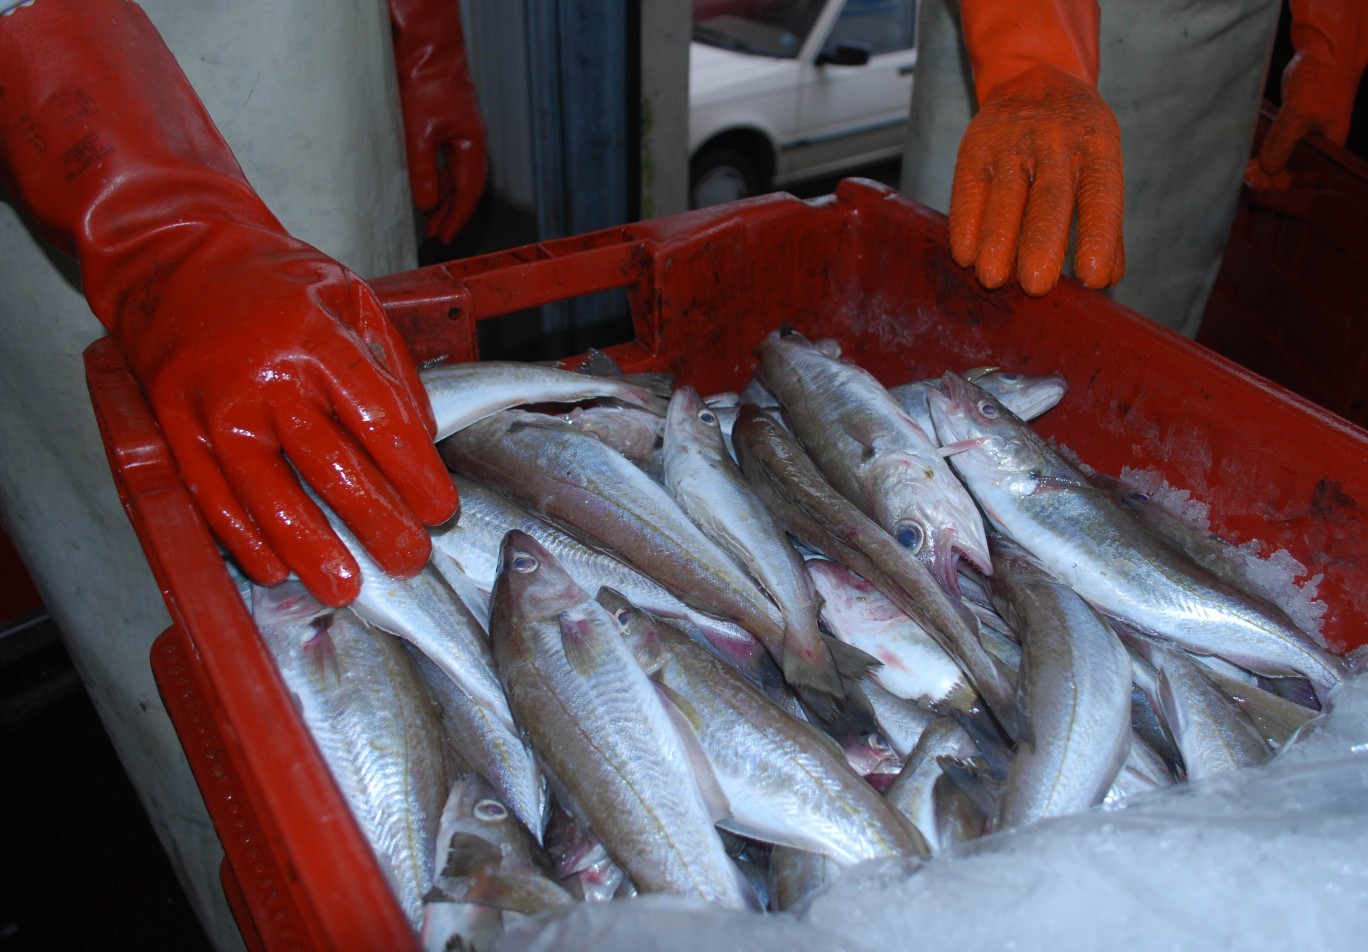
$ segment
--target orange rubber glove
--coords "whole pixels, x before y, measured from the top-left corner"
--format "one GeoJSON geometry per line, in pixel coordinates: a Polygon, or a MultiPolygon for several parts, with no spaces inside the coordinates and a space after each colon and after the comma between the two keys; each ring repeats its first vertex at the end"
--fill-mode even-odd
{"type": "Polygon", "coordinates": [[[1257,160],[1251,160],[1245,177],[1254,187],[1289,187],[1290,177],[1285,170],[1290,154],[1303,136],[1317,132],[1341,147],[1348,137],[1357,90],[1368,60],[1368,0],[1291,0],[1291,37],[1296,53],[1284,69],[1281,80],[1282,103],[1273,124],[1263,142],[1257,160]]]}
{"type": "Polygon", "coordinates": [[[426,213],[426,234],[449,244],[474,212],[487,178],[486,131],[467,67],[467,57],[457,0],[389,0],[397,74],[405,128],[411,190],[415,204],[426,213]]]}
{"type": "Polygon", "coordinates": [[[973,266],[980,282],[990,288],[1001,287],[1015,273],[1025,293],[1038,297],[1055,287],[1063,266],[1075,204],[1079,212],[1075,272],[1085,286],[1103,289],[1118,282],[1125,270],[1122,222],[1124,203],[1120,133],[1114,116],[1096,91],[1100,14],[1095,0],[961,0],[961,15],[980,108],[961,140],[954,176],[949,217],[952,255],[961,266],[973,266]]]}
{"type": "Polygon", "coordinates": [[[459,502],[434,446],[431,408],[403,343],[366,284],[342,265],[286,233],[250,186],[176,62],[141,9],[123,0],[42,0],[0,19],[0,165],[9,187],[45,233],[79,260],[87,302],[112,335],[148,397],[186,483],[215,534],[249,575],[265,585],[281,581],[292,569],[320,599],[337,606],[355,598],[360,584],[357,566],[296,479],[296,470],[336,510],[388,572],[404,575],[420,570],[431,550],[424,527],[451,517],[459,502]]]}

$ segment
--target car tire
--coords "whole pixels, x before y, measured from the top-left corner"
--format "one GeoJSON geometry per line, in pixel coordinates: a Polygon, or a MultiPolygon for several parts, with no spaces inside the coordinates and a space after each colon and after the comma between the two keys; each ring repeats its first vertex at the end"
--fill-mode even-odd
{"type": "Polygon", "coordinates": [[[696,209],[742,199],[758,194],[764,189],[761,176],[753,159],[744,152],[732,146],[717,145],[705,147],[690,162],[690,207],[696,209]]]}

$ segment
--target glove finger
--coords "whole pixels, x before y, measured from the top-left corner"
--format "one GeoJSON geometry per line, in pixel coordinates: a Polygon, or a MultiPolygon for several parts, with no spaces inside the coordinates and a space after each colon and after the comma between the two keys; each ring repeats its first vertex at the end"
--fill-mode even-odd
{"type": "Polygon", "coordinates": [[[347,375],[329,374],[327,380],[332,406],[338,421],[362,447],[398,492],[403,500],[425,525],[441,524],[455,514],[459,504],[459,498],[422,418],[412,410],[413,404],[397,381],[371,364],[353,367],[347,375]]]}
{"type": "Polygon", "coordinates": [[[385,572],[398,577],[410,577],[422,569],[430,555],[430,538],[409,507],[361,449],[330,417],[312,414],[278,422],[283,451],[300,475],[350,529],[385,572]]]}
{"type": "Polygon", "coordinates": [[[437,199],[426,213],[424,233],[427,238],[439,238],[441,231],[441,223],[452,202],[454,191],[449,168],[444,168],[439,172],[438,185],[438,195],[437,199]]]}
{"type": "Polygon", "coordinates": [[[1124,187],[1120,157],[1117,153],[1087,163],[1079,173],[1077,191],[1078,213],[1078,232],[1075,256],[1075,274],[1085,286],[1096,289],[1105,288],[1119,280],[1116,257],[1122,234],[1124,211],[1124,187]]]}
{"type": "Polygon", "coordinates": [[[280,583],[288,577],[290,569],[266,542],[256,525],[233,493],[207,443],[199,438],[176,439],[168,428],[164,427],[181,475],[212,531],[247,575],[259,584],[268,586],[280,583]]]}
{"type": "Polygon", "coordinates": [[[271,546],[317,598],[330,606],[343,606],[354,600],[360,589],[361,579],[357,563],[330,527],[325,516],[300,486],[293,470],[278,451],[262,444],[255,436],[240,436],[231,431],[221,435],[215,446],[228,482],[271,546]]]}
{"type": "MultiPolygon", "coordinates": [[[[436,206],[439,196],[438,147],[435,138],[420,129],[407,137],[407,153],[412,201],[423,211],[428,211],[436,206]]],[[[410,126],[421,126],[421,123],[415,122],[410,126]]]]}
{"type": "Polygon", "coordinates": [[[1285,169],[1292,152],[1300,141],[1311,129],[1311,124],[1305,115],[1296,110],[1285,107],[1280,109],[1260,148],[1259,155],[1259,165],[1270,175],[1275,175],[1285,169]]]}
{"type": "Polygon", "coordinates": [[[975,260],[976,274],[981,284],[988,288],[1002,287],[1014,272],[1021,233],[1023,217],[1030,191],[1030,184],[1026,171],[1016,166],[999,166],[995,175],[986,200],[975,260]]]}
{"type": "Polygon", "coordinates": [[[981,224],[992,181],[990,166],[980,158],[977,150],[962,146],[954,172],[949,218],[950,242],[952,257],[962,268],[973,264],[978,247],[981,224]]]}
{"type": "Polygon", "coordinates": [[[397,380],[419,412],[421,421],[427,430],[429,441],[435,437],[437,429],[430,401],[407,346],[397,328],[388,318],[373,291],[363,282],[356,280],[351,289],[351,324],[370,349],[373,357],[397,380]]]}
{"type": "Polygon", "coordinates": [[[483,192],[487,177],[487,163],[485,153],[468,140],[462,140],[447,147],[447,167],[450,172],[454,191],[440,219],[438,232],[443,243],[450,243],[469,220],[483,192]]]}
{"type": "Polygon", "coordinates": [[[1072,185],[1065,170],[1051,169],[1038,175],[1029,192],[1018,256],[1018,278],[1025,293],[1032,296],[1041,296],[1054,288],[1058,281],[1067,251],[1068,237],[1074,209],[1074,194],[1072,185]]]}

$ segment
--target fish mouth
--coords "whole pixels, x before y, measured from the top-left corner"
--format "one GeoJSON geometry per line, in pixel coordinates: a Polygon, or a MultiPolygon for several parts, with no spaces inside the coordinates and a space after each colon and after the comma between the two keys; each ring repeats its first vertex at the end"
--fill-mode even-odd
{"type": "Polygon", "coordinates": [[[934,534],[929,567],[935,579],[946,593],[956,598],[961,596],[958,569],[961,557],[983,575],[992,575],[992,562],[986,546],[977,544],[974,540],[964,538],[953,528],[945,528],[934,534]]]}

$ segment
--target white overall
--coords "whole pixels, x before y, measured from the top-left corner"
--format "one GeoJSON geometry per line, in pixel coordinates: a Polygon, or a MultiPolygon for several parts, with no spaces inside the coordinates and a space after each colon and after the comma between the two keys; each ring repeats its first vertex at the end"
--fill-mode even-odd
{"type": "MultiPolygon", "coordinates": [[[[0,512],[52,615],[132,782],[210,938],[219,950],[242,947],[217,879],[221,850],[180,745],[160,702],[149,664],[150,643],[170,622],[160,594],[114,488],[86,390],[81,351],[105,332],[84,302],[75,263],[35,236],[14,207],[0,205],[0,512]]],[[[184,70],[257,191],[291,233],[321,249],[366,278],[415,267],[415,222],[409,194],[387,9],[383,0],[143,0],[142,5],[184,70]]]]}
{"type": "MultiPolygon", "coordinates": [[[[1099,91],[1117,117],[1121,131],[1126,195],[1124,225],[1127,274],[1109,294],[1120,302],[1189,337],[1196,334],[1219,267],[1234,216],[1244,166],[1248,159],[1279,12],[1277,0],[1102,0],[1099,91]]],[[[904,192],[941,212],[948,211],[954,164],[960,140],[976,105],[956,0],[920,0],[918,58],[901,184],[904,192]]]]}

